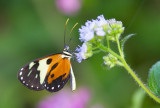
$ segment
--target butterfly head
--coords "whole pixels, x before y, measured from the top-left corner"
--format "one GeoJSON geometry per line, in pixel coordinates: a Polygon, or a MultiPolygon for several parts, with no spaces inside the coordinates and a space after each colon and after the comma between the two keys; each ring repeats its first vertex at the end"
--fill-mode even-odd
{"type": "Polygon", "coordinates": [[[69,52],[69,46],[66,45],[63,51],[69,52]]]}

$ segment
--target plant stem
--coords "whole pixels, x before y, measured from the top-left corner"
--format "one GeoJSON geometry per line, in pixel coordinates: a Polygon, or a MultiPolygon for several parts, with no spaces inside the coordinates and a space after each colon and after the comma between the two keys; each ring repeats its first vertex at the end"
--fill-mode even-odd
{"type": "Polygon", "coordinates": [[[159,98],[150,91],[146,85],[145,87],[145,85],[135,73],[129,66],[124,59],[121,61],[123,63],[124,67],[131,75],[135,80],[146,92],[146,93],[156,101],[159,103],[160,103],[160,98],[159,98]]]}
{"type": "Polygon", "coordinates": [[[117,36],[116,39],[118,50],[120,54],[121,57],[124,58],[124,55],[122,49],[121,51],[119,40],[117,36]]]}
{"type": "Polygon", "coordinates": [[[119,65],[122,66],[130,73],[130,74],[135,80],[145,91],[149,96],[159,103],[160,103],[160,98],[159,98],[151,92],[148,88],[140,79],[135,73],[129,66],[126,62],[124,58],[124,55],[121,49],[120,50],[120,45],[118,43],[120,42],[117,41],[118,51],[119,49],[120,55],[120,56],[109,48],[106,48],[104,45],[100,44],[99,43],[99,48],[103,51],[111,53],[113,55],[119,59],[123,65],[119,65]]]}
{"type": "Polygon", "coordinates": [[[110,48],[109,41],[109,39],[107,39],[107,44],[108,48],[110,48]]]}
{"type": "Polygon", "coordinates": [[[113,51],[109,48],[106,48],[103,44],[99,44],[98,46],[102,51],[111,53],[113,55],[119,59],[122,60],[121,56],[120,56],[113,51]]]}
{"type": "Polygon", "coordinates": [[[93,54],[98,53],[100,52],[100,50],[96,50],[92,52],[95,53],[93,54]]]}

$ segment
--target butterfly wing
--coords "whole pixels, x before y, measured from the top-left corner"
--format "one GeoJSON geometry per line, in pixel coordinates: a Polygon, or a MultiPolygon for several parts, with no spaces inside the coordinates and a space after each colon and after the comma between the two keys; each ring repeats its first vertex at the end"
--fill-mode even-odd
{"type": "Polygon", "coordinates": [[[18,78],[20,82],[28,88],[34,90],[43,90],[45,88],[44,85],[44,81],[47,73],[52,64],[58,60],[60,60],[62,53],[58,53],[60,54],[54,54],[40,58],[41,59],[37,59],[27,64],[21,68],[18,72],[18,78]]]}
{"type": "Polygon", "coordinates": [[[71,64],[69,59],[65,57],[63,58],[60,57],[59,60],[54,61],[50,67],[45,78],[45,85],[44,85],[46,90],[48,90],[50,92],[54,92],[58,91],[64,87],[64,86],[67,82],[70,77],[70,74],[71,64]]]}

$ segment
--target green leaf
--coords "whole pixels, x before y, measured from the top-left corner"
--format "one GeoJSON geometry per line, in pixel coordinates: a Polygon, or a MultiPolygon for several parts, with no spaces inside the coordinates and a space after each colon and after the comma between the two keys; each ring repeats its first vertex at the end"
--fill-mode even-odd
{"type": "Polygon", "coordinates": [[[152,66],[149,72],[148,85],[149,89],[157,96],[160,97],[160,61],[157,62],[157,63],[152,66]]]}
{"type": "Polygon", "coordinates": [[[121,38],[120,45],[120,46],[123,51],[123,47],[126,41],[134,35],[136,34],[130,34],[126,36],[122,39],[121,38]]]}

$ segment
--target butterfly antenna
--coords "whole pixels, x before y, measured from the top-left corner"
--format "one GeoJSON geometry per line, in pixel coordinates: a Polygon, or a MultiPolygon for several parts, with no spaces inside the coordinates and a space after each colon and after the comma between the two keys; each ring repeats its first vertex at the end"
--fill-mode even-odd
{"type": "Polygon", "coordinates": [[[69,18],[68,18],[65,24],[65,28],[64,35],[64,46],[65,48],[65,43],[66,31],[66,27],[69,20],[69,18]]]}
{"type": "MultiPolygon", "coordinates": [[[[78,24],[77,22],[72,28],[70,32],[70,37],[73,30],[78,24]]],[[[69,45],[70,43],[70,42],[72,38],[72,36],[69,41],[69,45]]]]}

